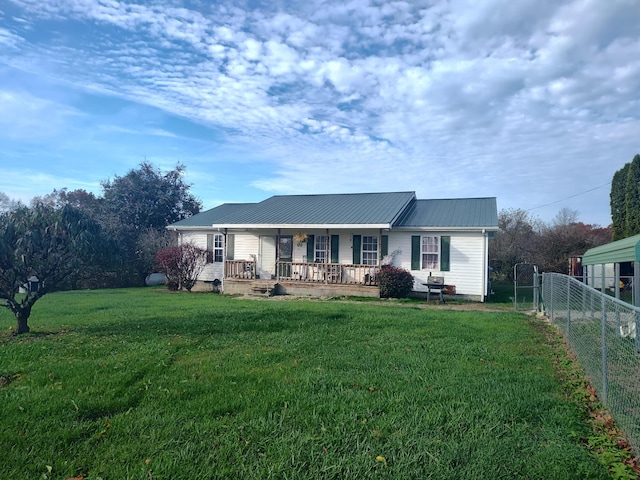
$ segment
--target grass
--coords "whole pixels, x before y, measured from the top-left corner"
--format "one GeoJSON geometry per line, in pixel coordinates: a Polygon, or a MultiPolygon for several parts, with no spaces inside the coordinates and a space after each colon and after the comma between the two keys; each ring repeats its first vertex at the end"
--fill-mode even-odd
{"type": "Polygon", "coordinates": [[[426,309],[420,304],[248,300],[211,294],[170,294],[153,288],[59,293],[46,296],[33,309],[30,334],[16,338],[8,334],[14,322],[7,311],[0,311],[0,374],[10,374],[14,381],[0,388],[0,444],[3,478],[22,479],[101,479],[287,478],[522,479],[610,478],[607,468],[583,446],[591,431],[584,412],[558,380],[554,364],[558,351],[534,319],[512,312],[452,311],[445,306],[426,309]]]}

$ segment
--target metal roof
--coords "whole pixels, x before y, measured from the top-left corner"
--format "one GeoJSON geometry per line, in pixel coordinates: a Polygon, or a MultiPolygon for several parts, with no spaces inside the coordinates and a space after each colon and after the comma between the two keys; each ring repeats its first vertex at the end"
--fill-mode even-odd
{"type": "Polygon", "coordinates": [[[388,192],[382,193],[299,195],[273,196],[259,203],[224,204],[170,225],[171,229],[206,227],[261,227],[309,225],[361,226],[385,228],[410,227],[483,228],[496,229],[498,225],[496,201],[495,197],[487,198],[423,200],[416,200],[414,192],[388,192]]]}
{"type": "Polygon", "coordinates": [[[259,203],[248,206],[222,218],[216,223],[227,225],[345,225],[378,225],[382,224],[390,226],[396,220],[398,216],[415,197],[415,192],[393,192],[385,193],[339,194],[273,196],[259,203]]]}
{"type": "Polygon", "coordinates": [[[411,206],[393,226],[398,227],[440,227],[455,228],[473,227],[493,229],[498,229],[497,203],[495,197],[481,198],[441,199],[416,200],[411,206]]]}
{"type": "Polygon", "coordinates": [[[238,211],[249,207],[256,204],[250,203],[226,203],[184,219],[170,225],[170,228],[179,227],[193,227],[210,226],[214,224],[220,223],[221,219],[238,211]]]}
{"type": "Polygon", "coordinates": [[[628,262],[640,261],[640,234],[627,238],[589,249],[585,253],[582,258],[582,265],[606,264],[628,262]]]}

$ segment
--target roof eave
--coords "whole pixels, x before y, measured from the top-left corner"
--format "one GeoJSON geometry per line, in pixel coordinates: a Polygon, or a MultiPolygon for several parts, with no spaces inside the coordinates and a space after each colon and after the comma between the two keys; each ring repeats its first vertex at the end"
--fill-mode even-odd
{"type": "Polygon", "coordinates": [[[494,226],[457,226],[435,225],[433,226],[409,226],[393,227],[393,231],[432,231],[436,230],[457,231],[498,231],[500,227],[494,226]]]}
{"type": "Polygon", "coordinates": [[[273,229],[387,229],[391,228],[391,225],[387,223],[373,223],[371,224],[228,224],[214,225],[213,228],[243,229],[250,230],[273,229]]]}

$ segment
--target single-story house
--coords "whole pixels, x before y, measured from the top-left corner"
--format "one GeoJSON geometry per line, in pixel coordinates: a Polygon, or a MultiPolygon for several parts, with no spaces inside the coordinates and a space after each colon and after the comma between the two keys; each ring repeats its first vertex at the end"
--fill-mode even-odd
{"type": "Polygon", "coordinates": [[[244,293],[261,288],[268,291],[276,287],[282,293],[330,296],[348,295],[379,296],[377,276],[382,265],[389,264],[406,269],[414,276],[414,292],[427,292],[426,282],[429,276],[443,276],[449,292],[471,299],[484,301],[488,291],[488,240],[498,226],[496,198],[417,199],[414,191],[378,193],[273,196],[259,203],[224,204],[175,223],[167,227],[178,233],[179,242],[191,242],[208,250],[208,263],[198,280],[200,288],[213,289],[213,285],[227,293],[244,293]]]}

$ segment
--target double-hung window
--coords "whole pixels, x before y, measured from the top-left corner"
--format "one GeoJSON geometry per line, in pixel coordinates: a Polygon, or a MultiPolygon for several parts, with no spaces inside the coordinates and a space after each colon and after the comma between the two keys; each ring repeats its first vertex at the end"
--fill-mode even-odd
{"type": "Polygon", "coordinates": [[[420,236],[422,235],[413,235],[411,238],[411,270],[434,270],[443,272],[450,271],[451,241],[451,237],[447,235],[436,236],[432,235],[420,236]]]}
{"type": "Polygon", "coordinates": [[[378,265],[378,236],[368,236],[362,235],[362,265],[378,265]]]}
{"type": "Polygon", "coordinates": [[[422,236],[421,253],[421,269],[428,269],[437,270],[439,267],[440,250],[439,245],[439,237],[435,236],[422,236]]]}
{"type": "Polygon", "coordinates": [[[207,234],[207,263],[219,262],[223,262],[223,234],[207,234]]]}

